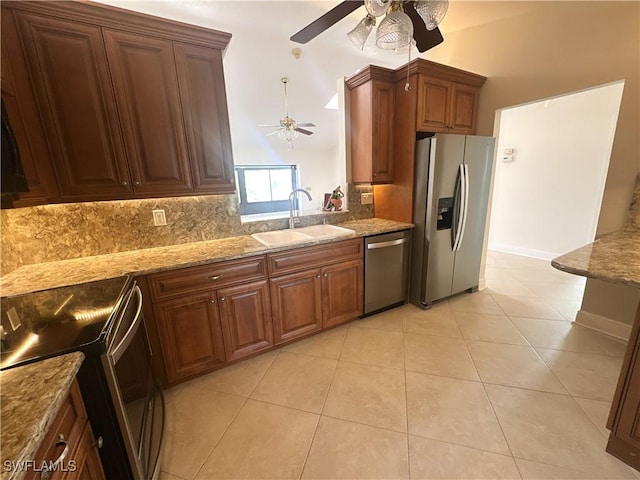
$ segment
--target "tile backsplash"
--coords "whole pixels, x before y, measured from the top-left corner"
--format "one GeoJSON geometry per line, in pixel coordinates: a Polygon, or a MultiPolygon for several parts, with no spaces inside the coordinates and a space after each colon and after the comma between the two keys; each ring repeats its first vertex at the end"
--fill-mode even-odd
{"type": "MultiPolygon", "coordinates": [[[[61,260],[214,239],[284,228],[289,224],[287,219],[242,223],[238,211],[237,195],[233,194],[152,199],[48,205],[1,211],[1,252],[2,274],[8,273],[23,265],[61,260]],[[152,213],[153,209],[164,209],[167,220],[167,226],[154,226],[152,213]]],[[[360,193],[373,191],[371,187],[349,186],[350,212],[310,215],[302,217],[302,225],[322,223],[325,216],[328,223],[373,217],[373,205],[360,205],[360,193]]]]}

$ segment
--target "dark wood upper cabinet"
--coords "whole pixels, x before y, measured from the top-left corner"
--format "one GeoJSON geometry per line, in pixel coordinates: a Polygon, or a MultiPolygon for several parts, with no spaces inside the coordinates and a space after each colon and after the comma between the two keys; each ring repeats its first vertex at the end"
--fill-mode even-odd
{"type": "Polygon", "coordinates": [[[369,66],[359,74],[348,80],[347,84],[350,90],[350,133],[351,147],[350,151],[352,181],[356,183],[389,183],[393,181],[393,151],[394,137],[395,95],[392,71],[381,67],[369,66]]]}
{"type": "Polygon", "coordinates": [[[37,15],[16,12],[15,16],[34,90],[50,148],[62,198],[69,199],[75,196],[100,198],[105,195],[131,192],[131,188],[124,150],[121,138],[100,28],[88,25],[71,23],[37,15]]]}
{"type": "Polygon", "coordinates": [[[50,172],[46,180],[56,188],[49,188],[44,202],[87,201],[218,193],[231,193],[235,190],[231,142],[222,61],[222,55],[230,39],[230,34],[89,2],[57,2],[2,1],[2,70],[16,70],[20,76],[20,93],[11,109],[28,113],[27,124],[41,123],[42,135],[34,128],[25,128],[28,138],[26,144],[37,146],[35,171],[50,172]],[[5,42],[11,45],[10,53],[4,46],[5,42]]]}
{"type": "Polygon", "coordinates": [[[185,127],[188,152],[191,162],[194,192],[228,193],[234,191],[233,159],[221,51],[213,49],[178,43],[174,43],[175,58],[185,127]]]}
{"type": "Polygon", "coordinates": [[[104,29],[104,36],[119,113],[136,193],[184,193],[192,190],[174,59],[172,42],[143,36],[104,29]]]}

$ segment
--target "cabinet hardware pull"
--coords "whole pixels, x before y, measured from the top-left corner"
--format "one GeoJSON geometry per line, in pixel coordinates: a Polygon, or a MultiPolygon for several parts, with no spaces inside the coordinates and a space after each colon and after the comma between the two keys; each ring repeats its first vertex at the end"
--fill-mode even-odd
{"type": "Polygon", "coordinates": [[[211,304],[215,304],[217,302],[213,299],[211,300],[210,301],[211,304]]]}
{"type": "Polygon", "coordinates": [[[328,277],[328,274],[326,273],[323,274],[324,277],[328,277]]]}
{"type": "Polygon", "coordinates": [[[220,300],[221,301],[225,301],[225,297],[221,297],[220,300]]]}
{"type": "Polygon", "coordinates": [[[222,274],[219,274],[215,275],[211,276],[210,275],[209,280],[214,281],[219,279],[224,275],[222,274]]]}
{"type": "Polygon", "coordinates": [[[42,472],[41,477],[42,480],[48,480],[53,472],[57,471],[58,469],[57,467],[62,465],[69,452],[69,447],[68,443],[64,438],[64,434],[59,434],[59,440],[60,441],[56,442],[56,446],[64,446],[63,452],[60,455],[50,466],[50,469],[47,469],[42,472]]]}
{"type": "Polygon", "coordinates": [[[128,184],[128,182],[126,181],[122,181],[122,185],[127,186],[128,184]]]}
{"type": "Polygon", "coordinates": [[[317,277],[315,278],[319,278],[322,276],[319,274],[315,276],[317,277]]]}
{"type": "Polygon", "coordinates": [[[133,183],[137,186],[138,186],[142,183],[140,181],[136,181],[133,183]]]}
{"type": "Polygon", "coordinates": [[[99,436],[92,444],[93,447],[97,447],[99,449],[103,447],[104,441],[102,436],[99,436]]]}

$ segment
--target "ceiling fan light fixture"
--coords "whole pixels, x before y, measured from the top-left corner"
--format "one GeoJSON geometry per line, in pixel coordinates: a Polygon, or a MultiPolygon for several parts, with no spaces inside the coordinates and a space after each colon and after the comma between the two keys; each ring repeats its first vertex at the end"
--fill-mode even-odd
{"type": "Polygon", "coordinates": [[[299,133],[299,132],[293,129],[284,128],[277,131],[277,134],[280,139],[290,144],[298,137],[299,133]]]}
{"type": "Polygon", "coordinates": [[[376,23],[375,18],[368,13],[356,26],[356,27],[347,33],[348,38],[352,41],[352,43],[361,50],[363,50],[367,39],[376,23]]]}
{"type": "Polygon", "coordinates": [[[381,21],[376,33],[376,44],[380,49],[398,50],[403,48],[410,44],[413,33],[413,25],[409,16],[400,10],[397,10],[390,13],[381,21]]]}
{"type": "Polygon", "coordinates": [[[447,12],[449,4],[449,0],[420,0],[415,2],[415,9],[416,11],[424,21],[427,30],[432,31],[442,22],[447,12]]]}

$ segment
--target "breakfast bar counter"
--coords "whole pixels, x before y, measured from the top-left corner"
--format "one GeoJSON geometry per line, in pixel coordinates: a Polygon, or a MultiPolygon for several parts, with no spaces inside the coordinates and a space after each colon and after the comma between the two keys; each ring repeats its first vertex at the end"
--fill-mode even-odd
{"type": "Polygon", "coordinates": [[[559,270],[574,274],[602,280],[607,282],[624,284],[640,289],[640,231],[631,230],[629,231],[619,231],[605,236],[592,243],[558,257],[552,261],[552,265],[559,270]]]}
{"type": "MultiPolygon", "coordinates": [[[[606,449],[610,453],[629,465],[640,471],[640,392],[640,306],[638,306],[627,347],[606,427],[611,431],[606,449]]],[[[636,230],[624,230],[602,237],[594,242],[554,259],[551,264],[559,270],[608,282],[640,288],[640,232],[636,230]]]]}

